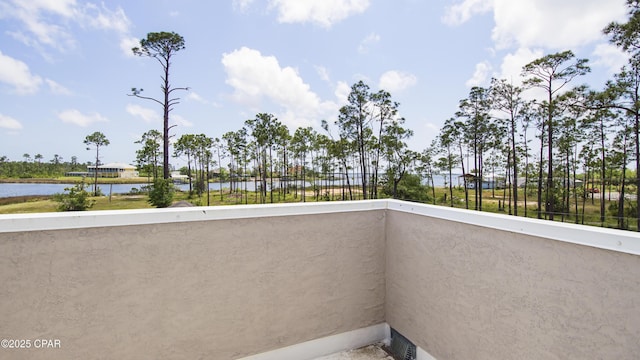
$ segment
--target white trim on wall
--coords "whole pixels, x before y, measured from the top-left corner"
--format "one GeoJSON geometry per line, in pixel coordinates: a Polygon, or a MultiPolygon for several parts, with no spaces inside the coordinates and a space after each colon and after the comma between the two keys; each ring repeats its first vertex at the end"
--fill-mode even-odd
{"type": "Polygon", "coordinates": [[[309,341],[239,359],[242,360],[309,360],[343,351],[361,347],[387,340],[390,336],[390,331],[389,326],[385,323],[381,323],[376,325],[309,341]]]}
{"type": "Polygon", "coordinates": [[[130,210],[110,210],[98,211],[0,215],[0,233],[83,228],[118,226],[143,225],[149,224],[236,219],[264,217],[287,216],[350,212],[386,209],[386,200],[366,200],[364,201],[350,201],[276,204],[193,207],[130,210]]]}
{"type": "Polygon", "coordinates": [[[79,212],[0,215],[0,233],[99,227],[138,225],[181,222],[237,219],[248,218],[305,215],[391,209],[392,210],[516,233],[534,236],[631,254],[640,255],[640,233],[619,230],[557,222],[460,209],[394,200],[383,199],[374,200],[248,205],[129,210],[118,210],[79,212]]]}
{"type": "Polygon", "coordinates": [[[494,229],[544,238],[626,253],[640,255],[640,233],[635,232],[566,223],[505,215],[492,213],[415,203],[393,200],[387,200],[387,209],[462,223],[494,229]]]}

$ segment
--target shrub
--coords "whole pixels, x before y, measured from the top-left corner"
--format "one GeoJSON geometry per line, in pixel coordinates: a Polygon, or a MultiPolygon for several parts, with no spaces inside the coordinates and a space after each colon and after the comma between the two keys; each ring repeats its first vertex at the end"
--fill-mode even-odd
{"type": "Polygon", "coordinates": [[[96,189],[91,192],[94,196],[104,196],[104,193],[103,193],[101,188],[99,187],[96,188],[96,189]]]}
{"type": "MultiPolygon", "coordinates": [[[[414,174],[406,174],[398,184],[396,196],[397,199],[419,202],[428,202],[432,200],[429,194],[429,187],[421,183],[420,177],[414,174]]],[[[382,193],[387,196],[393,196],[393,184],[385,179],[384,178],[382,193]]]]}
{"type": "Polygon", "coordinates": [[[69,188],[64,188],[69,193],[58,193],[53,195],[53,200],[59,203],[58,208],[59,211],[84,211],[90,208],[95,204],[95,200],[89,198],[90,194],[84,189],[86,184],[81,183],[69,188]]]}
{"type": "Polygon", "coordinates": [[[174,188],[171,179],[156,179],[150,189],[149,194],[149,198],[148,202],[152,205],[158,208],[162,208],[170,206],[172,204],[174,192],[174,188]]]}

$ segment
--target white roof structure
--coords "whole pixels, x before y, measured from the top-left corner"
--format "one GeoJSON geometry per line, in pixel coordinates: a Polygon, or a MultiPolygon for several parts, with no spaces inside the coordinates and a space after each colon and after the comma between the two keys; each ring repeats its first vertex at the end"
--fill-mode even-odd
{"type": "MultiPolygon", "coordinates": [[[[135,166],[123,163],[110,163],[98,166],[98,168],[102,169],[107,168],[115,168],[129,170],[136,170],[135,166]]],[[[87,166],[90,168],[95,168],[95,166],[87,166]]]]}

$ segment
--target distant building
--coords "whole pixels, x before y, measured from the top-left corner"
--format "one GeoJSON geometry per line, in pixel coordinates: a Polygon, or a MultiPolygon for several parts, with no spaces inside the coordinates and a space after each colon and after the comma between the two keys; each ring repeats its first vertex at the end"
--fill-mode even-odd
{"type": "MultiPolygon", "coordinates": [[[[122,163],[108,163],[110,164],[101,165],[97,167],[97,176],[105,178],[131,178],[139,176],[138,172],[135,166],[130,165],[122,163]]],[[[87,177],[96,177],[96,166],[87,166],[87,177]]]]}
{"type": "Polygon", "coordinates": [[[69,177],[88,177],[90,173],[86,172],[72,171],[74,172],[66,172],[64,175],[64,176],[69,177]]]}
{"type": "Polygon", "coordinates": [[[171,178],[174,184],[181,184],[188,183],[189,181],[189,177],[190,176],[181,174],[179,171],[172,171],[170,175],[171,178]]]}
{"type": "MultiPolygon", "coordinates": [[[[504,179],[499,178],[491,179],[483,179],[481,187],[485,190],[490,189],[501,189],[505,187],[505,183],[504,179]]],[[[476,185],[476,181],[477,177],[472,174],[468,174],[459,176],[458,181],[459,185],[463,187],[466,178],[467,188],[471,189],[475,189],[476,185]]]]}

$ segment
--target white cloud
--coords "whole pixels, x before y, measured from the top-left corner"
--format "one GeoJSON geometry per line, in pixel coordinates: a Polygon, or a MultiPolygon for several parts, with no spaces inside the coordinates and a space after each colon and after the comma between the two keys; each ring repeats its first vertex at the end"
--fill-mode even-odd
{"type": "Polygon", "coordinates": [[[175,125],[178,125],[184,127],[193,127],[194,124],[190,121],[180,115],[170,115],[170,118],[175,125]]]}
{"type": "MultiPolygon", "coordinates": [[[[499,73],[493,73],[494,77],[505,79],[516,85],[520,85],[522,81],[520,75],[523,66],[547,53],[579,48],[586,45],[596,44],[605,40],[601,30],[612,21],[624,21],[626,17],[625,0],[610,0],[604,7],[601,0],[567,0],[563,1],[541,0],[516,1],[510,0],[462,0],[448,9],[443,21],[451,25],[459,25],[476,15],[492,12],[494,23],[492,38],[494,45],[493,54],[498,50],[509,50],[509,54],[503,58],[499,73]]],[[[621,64],[621,58],[611,47],[599,44],[593,54],[596,58],[596,63],[613,69],[621,64]]],[[[467,86],[480,83],[486,69],[476,67],[475,75],[467,82],[467,86]]]]}
{"type": "MultiPolygon", "coordinates": [[[[328,28],[334,24],[343,20],[350,16],[364,12],[370,6],[370,0],[307,0],[303,1],[299,0],[270,0],[270,6],[278,8],[278,20],[282,23],[300,23],[311,22],[322,26],[328,28]]],[[[248,1],[240,1],[240,3],[245,3],[248,1]]]]}
{"type": "Polygon", "coordinates": [[[232,3],[233,8],[238,11],[242,12],[246,11],[253,2],[255,0],[233,0],[232,3]]]}
{"type": "Polygon", "coordinates": [[[465,0],[460,3],[450,6],[445,10],[445,14],[442,18],[443,22],[448,25],[454,26],[462,24],[467,21],[473,16],[479,14],[483,14],[491,10],[493,5],[493,0],[465,0]]]}
{"type": "Polygon", "coordinates": [[[204,104],[209,104],[209,102],[197,93],[193,91],[190,91],[186,97],[187,100],[190,100],[198,102],[204,104]]]}
{"type": "Polygon", "coordinates": [[[76,13],[75,7],[76,3],[76,0],[61,0],[57,1],[43,0],[34,0],[27,2],[18,2],[14,1],[14,3],[30,13],[35,12],[42,10],[66,17],[73,17],[76,13]]]}
{"type": "Polygon", "coordinates": [[[486,82],[488,78],[492,68],[491,64],[485,61],[480,63],[476,64],[475,70],[473,76],[464,84],[470,88],[476,86],[481,86],[486,82]]]}
{"type": "Polygon", "coordinates": [[[76,125],[82,127],[86,127],[92,124],[99,122],[108,122],[108,119],[101,115],[95,112],[90,114],[83,114],[79,111],[75,109],[70,109],[62,112],[58,114],[58,118],[64,123],[76,125]]]}
{"type": "Polygon", "coordinates": [[[447,8],[442,19],[448,25],[460,25],[477,15],[484,14],[492,10],[495,23],[492,33],[492,37],[498,48],[506,48],[514,46],[523,47],[544,47],[562,50],[586,44],[602,38],[602,29],[610,22],[616,20],[624,20],[626,16],[625,0],[610,0],[604,7],[601,0],[566,0],[562,1],[540,0],[515,1],[510,0],[463,0],[458,3],[447,8]]]}
{"type": "Polygon", "coordinates": [[[56,82],[50,79],[45,79],[45,81],[49,87],[50,91],[54,94],[59,95],[66,95],[64,96],[72,95],[72,93],[70,90],[56,82]]]}
{"type": "Polygon", "coordinates": [[[140,41],[138,38],[134,37],[124,36],[126,37],[121,38],[119,45],[120,48],[125,56],[130,57],[135,57],[134,52],[133,54],[132,48],[139,46],[140,46],[140,41]]]}
{"type": "Polygon", "coordinates": [[[568,0],[562,1],[540,0],[521,1],[505,0],[494,0],[494,14],[495,26],[492,33],[492,37],[499,49],[515,45],[522,47],[542,47],[563,50],[583,45],[602,38],[602,29],[613,20],[624,20],[626,12],[625,0],[610,0],[604,7],[601,0],[568,0]]]}
{"type": "Polygon", "coordinates": [[[14,92],[18,94],[32,94],[38,91],[43,81],[40,77],[31,73],[28,66],[23,62],[5,55],[0,52],[0,83],[5,83],[12,87],[14,92]]]}
{"type": "Polygon", "coordinates": [[[0,128],[2,128],[12,130],[19,130],[23,127],[21,123],[17,120],[9,116],[4,115],[0,113],[0,128]]]}
{"type": "Polygon", "coordinates": [[[45,49],[50,48],[63,52],[76,46],[76,41],[72,33],[72,25],[78,25],[84,28],[111,31],[118,33],[121,37],[126,35],[129,31],[131,24],[122,8],[118,7],[113,10],[106,7],[103,2],[100,6],[90,3],[84,3],[80,4],[75,0],[34,0],[24,1],[0,2],[0,17],[15,19],[18,25],[13,29],[9,29],[5,32],[19,41],[40,51],[45,58],[49,57],[45,49]]]}
{"type": "Polygon", "coordinates": [[[134,56],[131,48],[139,45],[139,39],[129,35],[129,31],[131,27],[131,23],[122,8],[118,7],[114,10],[108,9],[102,2],[101,7],[88,3],[81,11],[84,15],[78,19],[79,22],[88,24],[89,27],[102,30],[115,32],[120,36],[119,45],[120,48],[126,56],[130,57],[134,56]]]}
{"type": "Polygon", "coordinates": [[[414,85],[417,83],[417,78],[415,75],[395,70],[391,70],[384,73],[380,78],[379,85],[378,84],[379,89],[383,89],[393,94],[393,93],[401,91],[414,85]]]}
{"type": "Polygon", "coordinates": [[[320,79],[326,82],[330,82],[330,79],[329,72],[325,67],[321,66],[315,66],[315,69],[320,79]]]}
{"type": "Polygon", "coordinates": [[[368,52],[371,45],[372,45],[380,41],[380,37],[379,35],[375,33],[371,33],[361,41],[358,47],[358,52],[362,54],[364,54],[368,52]]]}
{"type": "Polygon", "coordinates": [[[593,55],[595,59],[593,62],[594,65],[599,65],[603,66],[607,68],[610,74],[617,73],[622,67],[628,63],[628,56],[619,48],[613,45],[607,43],[603,43],[596,46],[594,50],[593,55]]]}
{"type": "Polygon", "coordinates": [[[351,91],[351,87],[345,82],[343,81],[339,81],[337,85],[334,93],[340,106],[341,106],[348,103],[348,97],[351,91]]]}
{"type": "Polygon", "coordinates": [[[199,94],[193,91],[189,91],[188,95],[185,97],[187,101],[193,101],[206,105],[210,105],[216,108],[220,108],[224,106],[212,100],[209,100],[203,97],[199,94]]]}
{"type": "Polygon", "coordinates": [[[282,122],[293,128],[300,126],[311,126],[324,116],[338,110],[334,102],[323,102],[310,88],[303,80],[295,69],[291,67],[281,67],[277,59],[273,56],[265,56],[256,50],[243,47],[230,53],[223,54],[222,61],[227,76],[226,83],[234,89],[232,99],[237,102],[248,106],[255,111],[264,111],[264,101],[280,109],[277,115],[282,122]]]}
{"type": "Polygon", "coordinates": [[[63,25],[54,23],[50,18],[55,18],[72,19],[77,13],[74,0],[63,0],[59,1],[24,1],[4,2],[0,3],[0,9],[5,17],[16,19],[22,26],[20,29],[7,31],[8,34],[27,45],[38,48],[42,46],[47,46],[55,49],[62,50],[66,48],[72,48],[74,44],[73,38],[63,25]]]}
{"type": "MultiPolygon", "coordinates": [[[[507,54],[503,59],[500,69],[500,73],[494,74],[494,77],[505,80],[510,84],[517,86],[521,86],[523,82],[524,78],[521,76],[523,67],[529,63],[544,56],[543,50],[539,49],[519,48],[517,51],[507,54]]],[[[539,88],[529,88],[527,91],[523,92],[523,99],[528,100],[541,99],[545,99],[545,94],[543,90],[539,88]]]]}
{"type": "Polygon", "coordinates": [[[545,55],[542,50],[538,49],[519,48],[516,52],[508,54],[504,57],[500,69],[500,73],[496,75],[496,78],[505,79],[510,83],[520,86],[522,81],[521,75],[523,66],[536,59],[540,58],[545,55]]]}
{"type": "Polygon", "coordinates": [[[104,30],[111,30],[120,33],[128,33],[131,24],[124,11],[120,6],[113,10],[108,9],[102,2],[101,7],[91,3],[87,3],[84,8],[79,9],[79,11],[82,15],[82,19],[93,28],[104,30]]]}
{"type": "Polygon", "coordinates": [[[424,128],[429,131],[435,133],[437,133],[441,131],[440,125],[430,122],[425,122],[424,124],[424,128]]]}
{"type": "Polygon", "coordinates": [[[146,123],[160,123],[161,119],[160,115],[152,109],[146,108],[136,104],[128,104],[125,109],[126,109],[127,113],[140,118],[146,123]]]}

